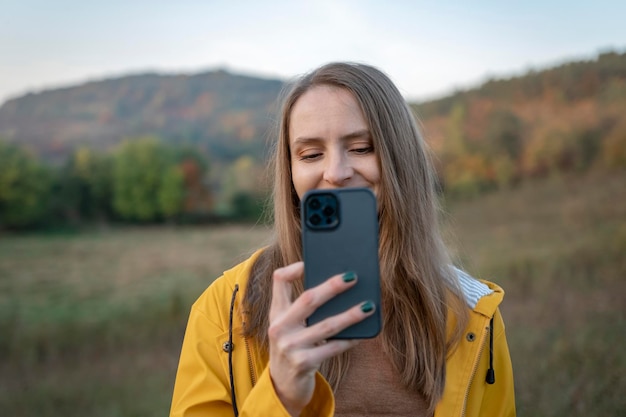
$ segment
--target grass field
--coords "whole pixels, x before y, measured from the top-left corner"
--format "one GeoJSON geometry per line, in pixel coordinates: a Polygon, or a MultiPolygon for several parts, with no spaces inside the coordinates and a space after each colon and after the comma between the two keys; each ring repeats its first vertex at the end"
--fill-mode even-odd
{"type": "MultiPolygon", "coordinates": [[[[269,230],[250,226],[221,226],[200,228],[161,228],[96,230],[68,235],[0,236],[0,414],[8,416],[167,416],[182,336],[190,304],[215,277],[266,241],[269,230]]],[[[446,238],[459,262],[473,275],[498,282],[506,292],[503,310],[515,373],[518,416],[559,416],[622,415],[626,410],[626,301],[626,172],[608,175],[597,174],[583,178],[558,178],[448,206],[445,221],[446,238]]]]}

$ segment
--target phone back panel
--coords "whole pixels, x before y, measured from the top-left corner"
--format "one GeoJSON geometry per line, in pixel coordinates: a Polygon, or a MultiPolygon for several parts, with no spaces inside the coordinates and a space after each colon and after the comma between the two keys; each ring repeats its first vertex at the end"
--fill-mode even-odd
{"type": "Polygon", "coordinates": [[[378,252],[378,217],[375,197],[371,190],[364,188],[345,188],[330,190],[312,190],[303,197],[301,207],[303,254],[305,269],[305,288],[313,287],[322,283],[332,276],[349,271],[356,272],[358,279],[355,286],[325,303],[306,321],[308,326],[367,301],[373,301],[377,307],[375,313],[363,321],[352,326],[337,334],[334,338],[370,338],[377,335],[381,328],[380,280],[378,252]],[[329,194],[336,196],[337,204],[334,208],[338,215],[336,223],[328,227],[315,227],[311,222],[311,210],[307,204],[311,199],[329,194]]]}

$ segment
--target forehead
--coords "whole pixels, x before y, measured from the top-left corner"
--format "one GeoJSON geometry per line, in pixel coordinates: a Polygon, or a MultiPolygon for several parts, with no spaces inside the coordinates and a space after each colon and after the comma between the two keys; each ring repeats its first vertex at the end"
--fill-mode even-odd
{"type": "Polygon", "coordinates": [[[320,85],[307,90],[294,104],[291,110],[289,130],[292,139],[294,135],[305,134],[328,133],[329,130],[334,132],[355,129],[367,129],[367,124],[362,109],[353,94],[347,89],[332,86],[320,85]]]}

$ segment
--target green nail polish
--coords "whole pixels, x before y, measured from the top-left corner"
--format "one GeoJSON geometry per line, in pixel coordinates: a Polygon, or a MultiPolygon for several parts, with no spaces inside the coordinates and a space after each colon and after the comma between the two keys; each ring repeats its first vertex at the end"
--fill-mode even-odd
{"type": "Polygon", "coordinates": [[[373,305],[375,304],[370,301],[367,301],[361,305],[361,309],[364,313],[368,313],[372,311],[373,310],[375,306],[373,305]]]}
{"type": "Polygon", "coordinates": [[[356,278],[357,277],[355,272],[351,271],[344,273],[342,277],[343,281],[346,283],[354,281],[356,278]]]}

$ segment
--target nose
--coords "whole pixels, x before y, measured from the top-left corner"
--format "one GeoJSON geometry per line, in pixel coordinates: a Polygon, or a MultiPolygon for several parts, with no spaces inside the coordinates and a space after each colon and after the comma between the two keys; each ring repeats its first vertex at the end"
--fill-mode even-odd
{"type": "Polygon", "coordinates": [[[332,186],[345,186],[346,182],[353,176],[354,171],[349,162],[349,158],[342,152],[329,154],[325,164],[323,177],[325,182],[332,186]]]}

